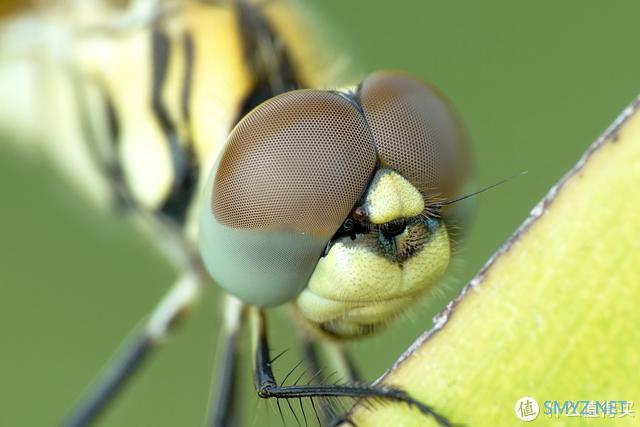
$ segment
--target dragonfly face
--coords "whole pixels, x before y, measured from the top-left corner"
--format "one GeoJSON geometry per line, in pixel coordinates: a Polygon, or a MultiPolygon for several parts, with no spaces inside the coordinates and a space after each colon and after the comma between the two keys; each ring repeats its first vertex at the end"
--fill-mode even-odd
{"type": "Polygon", "coordinates": [[[258,106],[236,126],[209,179],[200,218],[200,253],[211,276],[226,290],[250,305],[271,306],[293,301],[302,316],[328,334],[339,337],[364,336],[395,317],[436,285],[449,263],[450,247],[443,202],[459,193],[469,173],[466,140],[455,114],[437,92],[415,79],[400,73],[378,72],[365,79],[354,92],[302,90],[285,93],[258,106]]]}

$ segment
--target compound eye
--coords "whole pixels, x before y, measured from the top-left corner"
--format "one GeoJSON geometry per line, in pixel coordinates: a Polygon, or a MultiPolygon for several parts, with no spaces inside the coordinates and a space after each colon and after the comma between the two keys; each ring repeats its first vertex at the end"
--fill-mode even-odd
{"type": "Polygon", "coordinates": [[[234,228],[261,230],[292,230],[322,236],[331,235],[341,224],[361,194],[371,175],[376,162],[374,145],[367,131],[365,121],[351,103],[335,93],[319,91],[304,90],[284,94],[265,102],[241,121],[231,135],[217,171],[211,201],[212,211],[218,222],[234,228]]]}
{"type": "Polygon", "coordinates": [[[440,93],[416,79],[405,74],[394,72],[379,72],[371,75],[362,82],[358,91],[358,97],[372,131],[382,166],[390,167],[401,174],[422,192],[447,199],[459,194],[472,174],[472,166],[467,139],[457,115],[440,93]]]}
{"type": "Polygon", "coordinates": [[[200,247],[207,269],[223,288],[247,302],[258,305],[276,305],[291,299],[304,288],[326,244],[341,225],[363,192],[374,170],[376,162],[375,148],[364,118],[350,101],[338,94],[324,91],[302,90],[283,94],[267,101],[248,114],[234,129],[211,177],[207,190],[208,203],[201,217],[200,247]]]}

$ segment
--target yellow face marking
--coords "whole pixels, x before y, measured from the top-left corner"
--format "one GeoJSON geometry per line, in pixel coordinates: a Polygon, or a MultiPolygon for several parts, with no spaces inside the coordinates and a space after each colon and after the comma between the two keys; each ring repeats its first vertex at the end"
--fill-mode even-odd
{"type": "Polygon", "coordinates": [[[376,224],[381,224],[402,218],[410,218],[419,215],[425,208],[423,195],[408,181],[395,171],[388,169],[380,169],[375,176],[368,191],[365,201],[364,207],[371,223],[376,224]]]}
{"type": "MultiPolygon", "coordinates": [[[[444,225],[439,224],[421,248],[401,265],[384,257],[377,248],[377,235],[360,235],[354,240],[344,237],[334,244],[328,254],[319,261],[307,287],[297,299],[297,306],[303,316],[313,323],[321,325],[331,323],[329,331],[341,336],[351,336],[362,335],[368,325],[379,325],[395,318],[409,306],[415,304],[420,296],[432,289],[445,272],[450,261],[450,247],[448,234],[444,225]]],[[[394,238],[401,240],[406,232],[394,238]]]]}
{"type": "Polygon", "coordinates": [[[345,236],[333,241],[327,254],[319,260],[307,286],[296,300],[296,307],[302,316],[325,332],[336,337],[348,338],[371,334],[376,328],[396,318],[410,306],[418,302],[420,297],[432,290],[446,271],[450,261],[451,249],[449,235],[442,219],[423,215],[425,208],[424,197],[412,184],[394,170],[380,169],[376,173],[365,195],[363,205],[356,208],[365,210],[364,220],[377,226],[404,218],[406,227],[399,233],[390,233],[381,227],[374,227],[367,231],[366,227],[354,236],[345,236]]]}

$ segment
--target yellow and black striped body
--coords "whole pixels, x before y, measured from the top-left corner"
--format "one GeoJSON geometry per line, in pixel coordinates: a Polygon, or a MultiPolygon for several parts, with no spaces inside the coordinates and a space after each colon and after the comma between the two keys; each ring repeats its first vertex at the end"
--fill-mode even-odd
{"type": "Polygon", "coordinates": [[[152,2],[154,7],[147,10],[138,6],[146,2],[132,2],[124,7],[109,2],[63,3],[4,20],[0,47],[0,95],[5,99],[16,99],[15,107],[0,119],[0,129],[37,142],[92,198],[103,204],[146,210],[167,217],[186,228],[187,235],[194,239],[196,232],[193,214],[201,186],[234,124],[253,107],[276,94],[296,88],[333,86],[321,47],[308,36],[308,26],[300,12],[283,2],[152,2]]]}

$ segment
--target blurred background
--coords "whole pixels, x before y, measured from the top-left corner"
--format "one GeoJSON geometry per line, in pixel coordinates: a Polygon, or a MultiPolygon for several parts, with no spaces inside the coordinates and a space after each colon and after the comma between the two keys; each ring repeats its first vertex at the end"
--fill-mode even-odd
{"type": "MultiPolygon", "coordinates": [[[[304,1],[322,23],[322,36],[340,44],[364,72],[385,68],[403,69],[434,83],[451,99],[463,118],[475,150],[478,186],[485,186],[525,170],[529,173],[478,197],[475,221],[441,294],[375,338],[353,343],[350,347],[366,378],[374,380],[431,324],[431,320],[526,217],[532,207],[640,91],[640,60],[637,37],[640,3],[628,2],[562,1],[515,2],[500,0],[467,3],[426,1],[387,2],[375,1],[304,1]]],[[[27,157],[0,145],[0,426],[41,426],[57,424],[130,332],[150,310],[173,281],[175,272],[130,223],[94,208],[44,161],[27,157]]],[[[99,426],[201,426],[205,420],[217,341],[220,291],[212,286],[192,316],[155,356],[100,421],[99,426]]],[[[244,426],[281,425],[279,414],[253,394],[249,351],[245,351],[239,387],[245,409],[244,426]]],[[[276,315],[272,344],[275,351],[294,347],[288,323],[276,315]]],[[[287,372],[300,358],[291,350],[276,363],[276,373],[287,372]]],[[[11,100],[4,100],[2,108],[11,108],[11,100]]]]}

